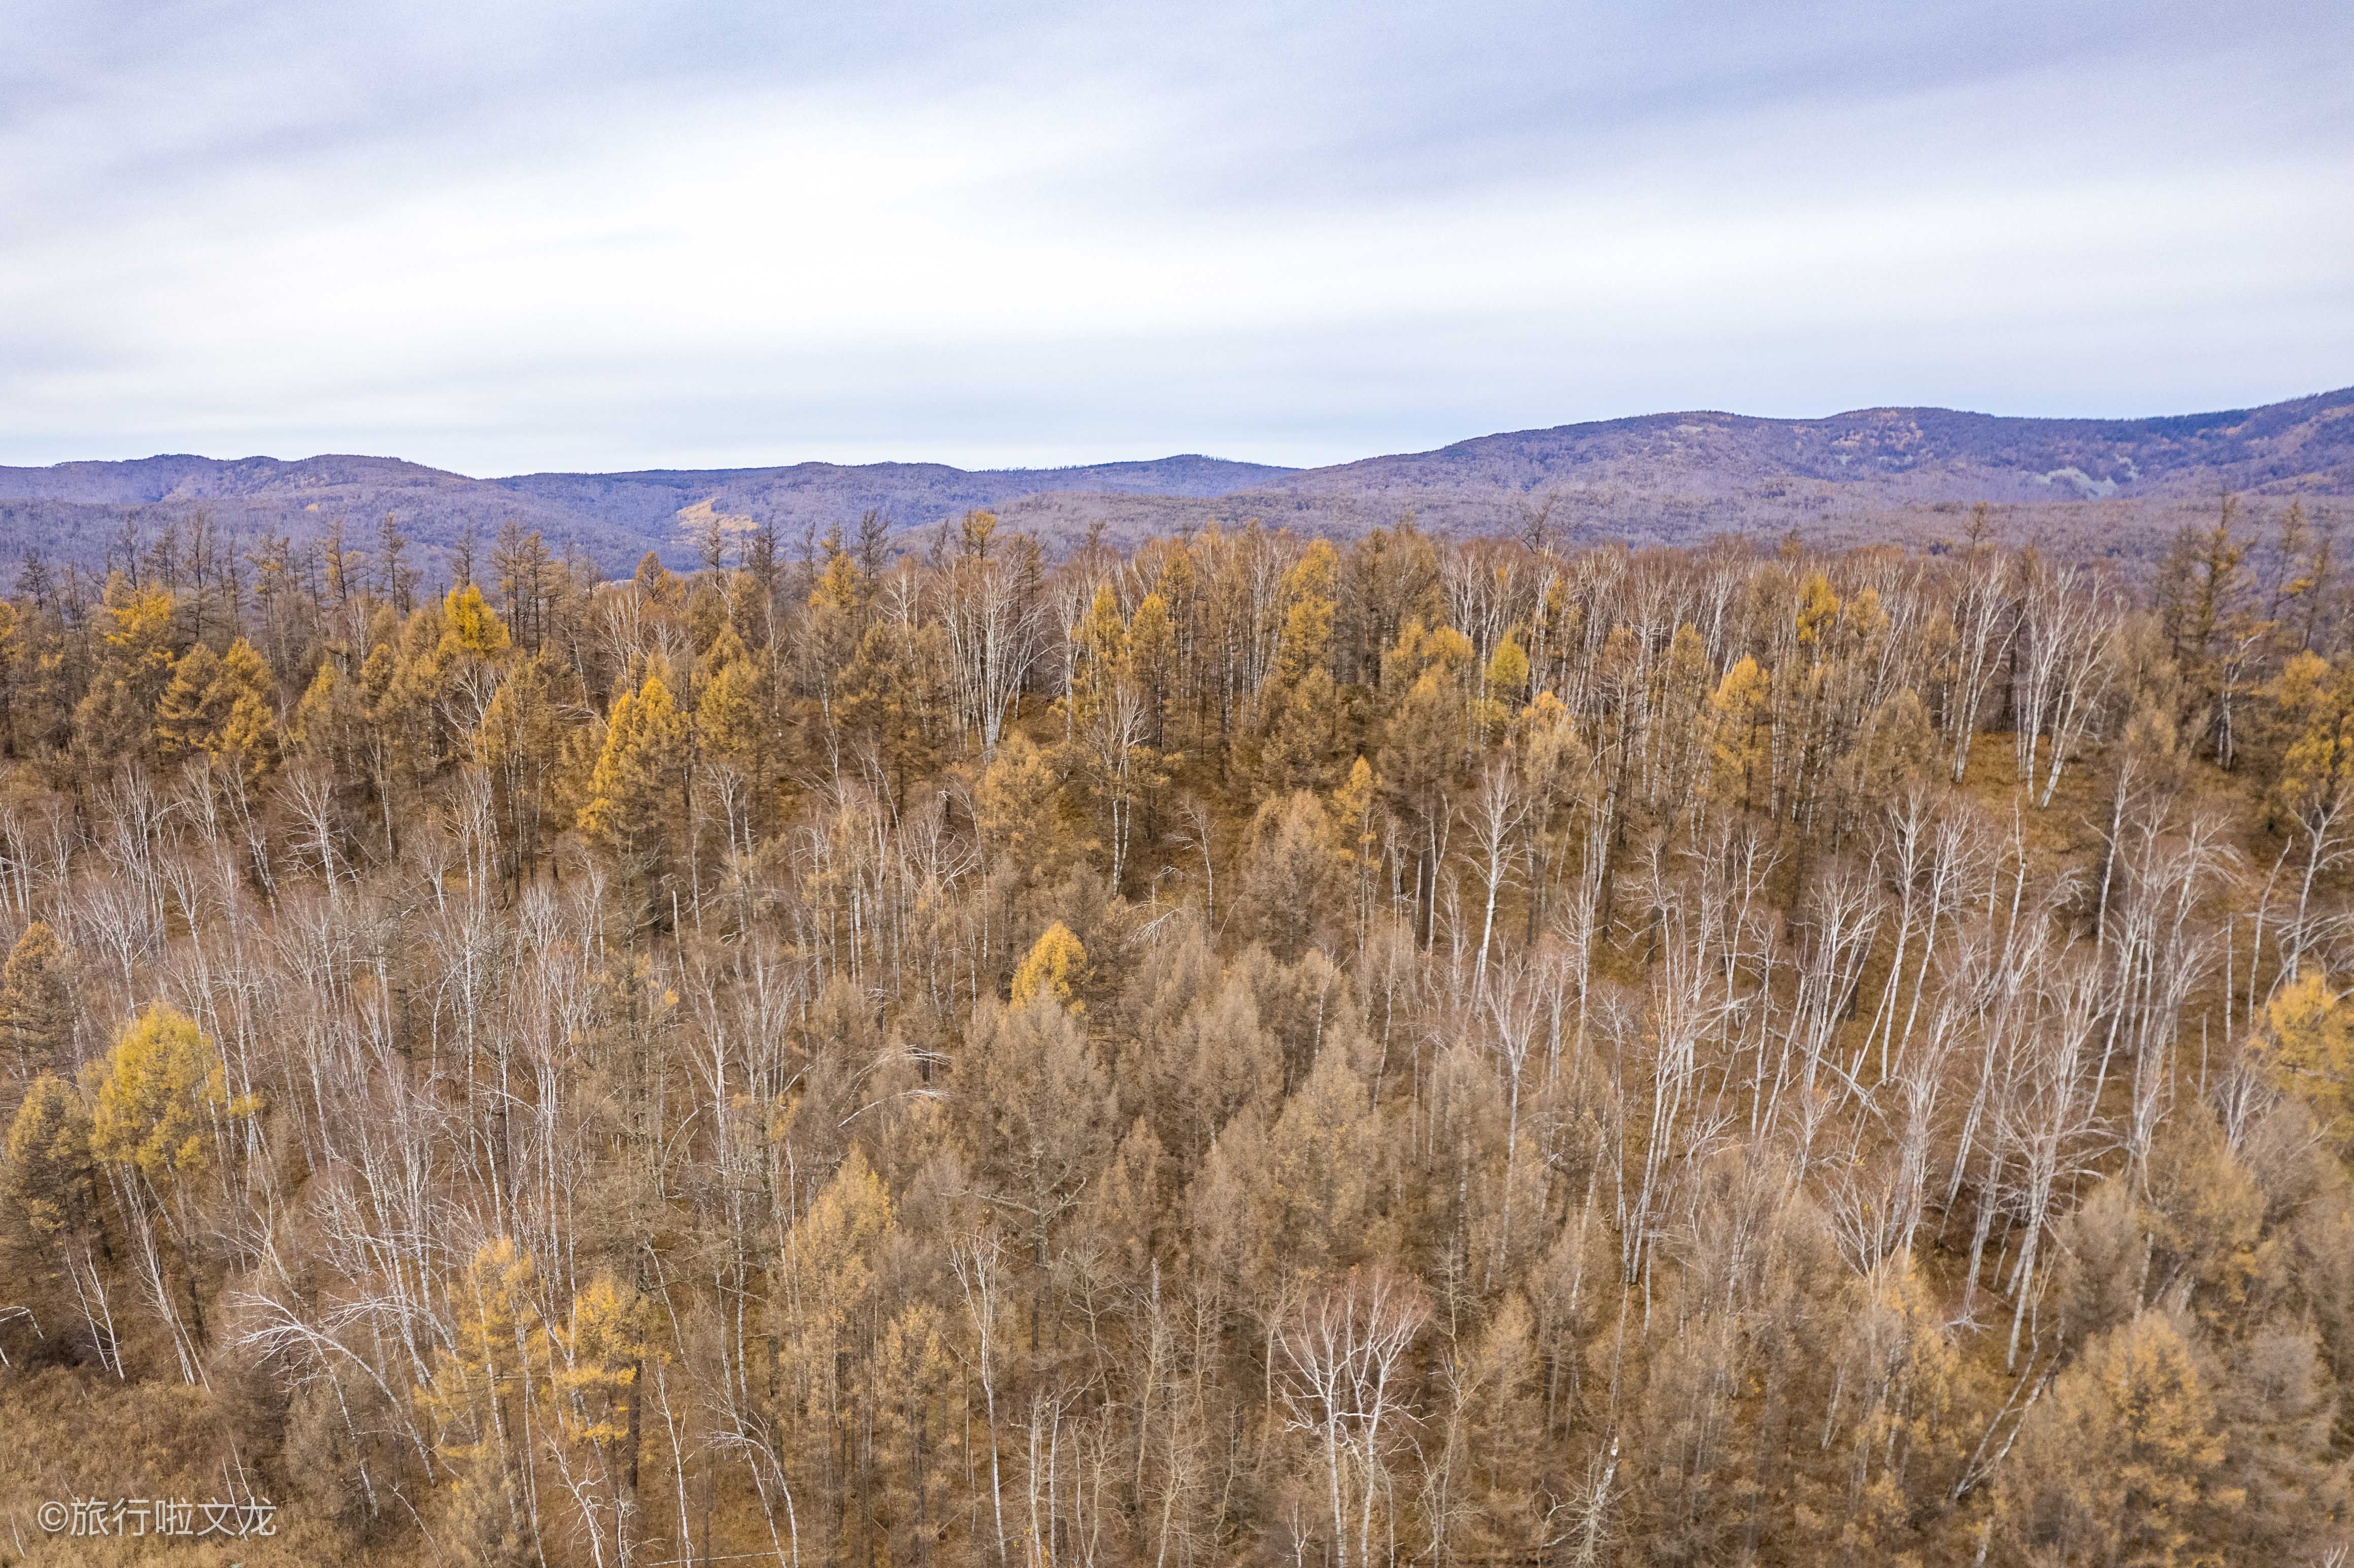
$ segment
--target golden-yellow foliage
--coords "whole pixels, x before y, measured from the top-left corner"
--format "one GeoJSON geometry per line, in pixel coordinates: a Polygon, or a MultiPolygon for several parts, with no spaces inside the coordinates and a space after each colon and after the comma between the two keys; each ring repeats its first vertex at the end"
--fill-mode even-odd
{"type": "Polygon", "coordinates": [[[61,1232],[87,1228],[95,1213],[96,1176],[91,1150],[91,1118],[71,1086],[55,1075],[45,1074],[33,1080],[8,1129],[5,1168],[0,1168],[0,1182],[10,1204],[34,1236],[45,1239],[61,1232]]]}
{"type": "Polygon", "coordinates": [[[472,582],[450,591],[443,601],[443,650],[482,659],[493,658],[510,645],[511,638],[507,628],[484,599],[479,588],[472,582]]]}
{"type": "Polygon", "coordinates": [[[217,1051],[195,1022],[166,1001],[147,1007],[120,1036],[100,1077],[92,1131],[92,1149],[102,1160],[133,1166],[158,1186],[210,1169],[208,1136],[218,1118],[247,1113],[251,1107],[228,1097],[217,1051]]]}
{"type": "Polygon", "coordinates": [[[575,1441],[602,1446],[620,1443],[628,1436],[627,1407],[647,1351],[649,1305],[636,1290],[601,1275],[573,1297],[570,1328],[550,1327],[551,1378],[560,1428],[575,1441]]]}
{"type": "Polygon", "coordinates": [[[2024,1560],[2163,1565],[2190,1564],[2203,1514],[2228,1513],[2237,1495],[2213,1479],[2225,1453],[2213,1430],[2216,1414],[2212,1393],[2181,1330],[2165,1313],[2151,1310],[2093,1340],[2025,1421],[1997,1489],[1996,1517],[2012,1536],[2024,1560]]]}
{"type": "Polygon", "coordinates": [[[2266,1010],[2266,1025],[2253,1047],[2277,1086],[2310,1104],[2323,1122],[2340,1139],[2354,1139],[2354,1104],[2349,1104],[2349,1078],[2354,1078],[2354,1023],[2345,1000],[2338,996],[2321,973],[2310,970],[2274,998],[2266,1010]]]}
{"type": "Polygon", "coordinates": [[[1721,798],[1748,810],[1766,804],[1772,780],[1773,675],[1746,656],[1724,674],[1710,704],[1713,722],[1716,786],[1721,798]]]}
{"type": "Polygon", "coordinates": [[[648,674],[638,691],[623,693],[614,703],[602,747],[590,777],[587,801],[578,813],[578,827],[589,839],[620,849],[661,831],[660,812],[666,778],[684,758],[688,730],[667,685],[658,674],[648,674]]]}
{"type": "Polygon", "coordinates": [[[1012,982],[1010,1000],[1017,1007],[1042,994],[1075,1012],[1082,1011],[1085,1004],[1072,1002],[1073,986],[1084,973],[1087,954],[1077,938],[1059,920],[1043,932],[1017,969],[1012,982]]]}

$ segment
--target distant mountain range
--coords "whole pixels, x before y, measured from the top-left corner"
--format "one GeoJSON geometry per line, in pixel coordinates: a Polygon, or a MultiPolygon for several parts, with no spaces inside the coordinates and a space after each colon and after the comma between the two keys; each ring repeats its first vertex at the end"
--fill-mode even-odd
{"type": "Polygon", "coordinates": [[[1958,535],[1971,503],[1993,503],[2002,533],[2067,552],[2145,557],[2185,519],[2208,514],[2227,491],[2268,509],[2298,496],[2324,521],[2354,504],[2354,387],[2250,409],[2127,420],[2020,418],[1932,408],[1873,408],[1794,421],[1707,412],[1661,414],[1487,436],[1431,450],[1301,471],[1193,455],[1064,469],[968,471],[938,464],[892,463],[472,478],[389,458],[326,455],[297,461],[172,456],[0,470],[0,559],[29,554],[96,565],[130,519],[148,531],[200,512],[242,534],[310,532],[340,516],[356,546],[371,542],[377,519],[391,513],[430,560],[472,525],[485,543],[510,520],[622,571],[649,548],[684,567],[714,518],[728,532],[772,522],[790,540],[878,510],[905,536],[980,506],[1060,548],[1099,524],[1115,543],[1220,520],[1344,537],[1407,516],[1439,533],[1521,532],[1538,524],[1560,539],[1683,543],[1723,533],[1798,534],[1833,546],[1884,538],[1922,545],[1958,535]]]}

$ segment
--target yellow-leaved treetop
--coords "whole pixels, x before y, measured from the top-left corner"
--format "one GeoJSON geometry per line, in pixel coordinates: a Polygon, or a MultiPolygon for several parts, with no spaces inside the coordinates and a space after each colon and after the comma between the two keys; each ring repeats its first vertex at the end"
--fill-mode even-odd
{"type": "Polygon", "coordinates": [[[157,706],[155,730],[161,754],[167,762],[206,748],[206,738],[220,720],[227,694],[220,677],[221,660],[210,648],[199,643],[178,660],[157,706]]]}
{"type": "Polygon", "coordinates": [[[1008,873],[1016,885],[1038,886],[1049,884],[1081,846],[1062,820],[1057,803],[1062,785],[1045,754],[1019,730],[1008,731],[983,773],[977,792],[977,824],[986,856],[993,863],[991,874],[1008,873]]]}
{"type": "Polygon", "coordinates": [[[1084,1011],[1084,1003],[1072,1001],[1074,985],[1084,974],[1087,955],[1078,938],[1059,920],[1041,934],[1013,974],[1009,1000],[1017,1008],[1040,994],[1075,1012],[1084,1011]]]}
{"type": "Polygon", "coordinates": [[[443,629],[440,650],[444,655],[454,654],[482,660],[491,660],[510,647],[511,638],[507,628],[484,599],[479,588],[471,582],[449,592],[443,602],[443,629]]]}
{"type": "Polygon", "coordinates": [[[568,1435],[594,1443],[618,1442],[627,1435],[628,1409],[644,1351],[646,1304],[635,1290],[601,1276],[574,1297],[571,1327],[551,1329],[552,1339],[561,1353],[555,1372],[557,1390],[568,1397],[565,1416],[568,1435]]]}
{"type": "Polygon", "coordinates": [[[364,744],[367,717],[366,697],[360,684],[349,677],[334,658],[323,660],[295,708],[288,736],[297,752],[316,757],[340,774],[355,777],[365,768],[364,744]]]}
{"type": "MultiPolygon", "coordinates": [[[[795,1369],[809,1376],[812,1390],[825,1383],[847,1347],[864,1339],[859,1329],[870,1309],[878,1281],[875,1265],[894,1224],[889,1194],[860,1150],[854,1146],[841,1166],[788,1234],[779,1288],[771,1297],[770,1321],[795,1369]]],[[[811,1414],[823,1420],[836,1414],[821,1393],[811,1414]]]]}
{"type": "Polygon", "coordinates": [[[1067,736],[1060,751],[1078,794],[1097,819],[1100,842],[1110,849],[1110,882],[1116,891],[1122,885],[1140,804],[1168,779],[1150,738],[1150,695],[1135,669],[1128,624],[1121,620],[1113,590],[1108,586],[1097,588],[1089,611],[1072,633],[1077,655],[1067,698],[1062,705],[1067,736]]]}
{"type": "Polygon", "coordinates": [[[2155,1309],[2095,1337],[2053,1383],[2047,1398],[2028,1415],[1998,1481],[1994,1511],[2022,1563],[2134,1564],[2159,1568],[2222,1560],[2197,1554],[2191,1546],[2236,1505],[2240,1493],[2216,1479],[2225,1451],[2215,1433],[2214,1394],[2179,1322],[2155,1309]]]}
{"type": "Polygon", "coordinates": [[[0,1065],[27,1080],[46,1072],[68,1072],[73,1020],[65,955],[49,925],[37,919],[27,926],[0,970],[0,1065]]]}
{"type": "Polygon", "coordinates": [[[1820,571],[1809,573],[1803,586],[1801,601],[1797,615],[1797,639],[1801,645],[1813,648],[1826,641],[1840,614],[1841,602],[1827,577],[1820,571]]]}
{"type": "Polygon", "coordinates": [[[822,710],[831,715],[834,702],[833,677],[853,657],[863,630],[863,620],[870,587],[851,553],[843,547],[839,529],[832,531],[821,544],[826,552],[826,564],[808,596],[800,650],[815,679],[816,697],[822,710]]]}
{"type": "Polygon", "coordinates": [[[772,695],[767,675],[733,628],[724,625],[696,661],[693,675],[694,730],[698,765],[714,779],[729,823],[731,842],[748,842],[757,823],[764,821],[770,788],[776,726],[769,722],[772,695]]]}
{"type": "Polygon", "coordinates": [[[1376,779],[1372,766],[1362,753],[1354,758],[1346,780],[1333,797],[1333,811],[1352,894],[1358,948],[1362,948],[1371,919],[1379,868],[1379,825],[1375,814],[1378,801],[1376,779]]]}
{"type": "Polygon", "coordinates": [[[167,1002],[155,1002],[141,1012],[117,1041],[100,1080],[92,1131],[92,1149],[101,1160],[134,1167],[160,1188],[181,1176],[199,1173],[211,1167],[209,1136],[218,1118],[247,1113],[251,1106],[228,1096],[217,1051],[192,1020],[167,1002]]]}
{"type": "Polygon", "coordinates": [[[1497,643],[1482,674],[1483,694],[1478,714],[1483,736],[1501,738],[1510,733],[1514,716],[1527,700],[1532,666],[1529,657],[1509,630],[1497,643]]]}
{"type": "Polygon", "coordinates": [[[2254,1050],[2279,1087],[2307,1102],[2326,1127],[2340,1140],[2354,1139],[2354,1103],[2349,1102],[2349,1079],[2354,1075],[2354,1022],[2347,1005],[2319,971],[2310,970],[2274,998],[2266,1010],[2266,1027],[2255,1040],[2254,1050]]]}
{"type": "Polygon", "coordinates": [[[166,761],[203,753],[220,765],[236,767],[250,782],[275,767],[279,752],[276,707],[269,666],[248,641],[239,637],[221,656],[199,643],[178,662],[157,705],[155,731],[160,753],[166,761]]]}
{"type": "Polygon", "coordinates": [[[610,1531],[614,1562],[630,1563],[638,1511],[638,1454],[650,1319],[649,1304],[635,1288],[601,1275],[573,1297],[570,1326],[549,1326],[547,1392],[567,1450],[557,1453],[558,1474],[588,1528],[602,1535],[610,1531]]]}
{"type": "Polygon", "coordinates": [[[948,656],[938,626],[909,627],[896,617],[875,620],[860,640],[855,655],[835,679],[836,705],[843,732],[860,750],[869,750],[884,769],[895,800],[901,800],[915,782],[937,770],[942,737],[932,721],[946,699],[940,677],[948,656]]]}
{"type": "Polygon", "coordinates": [[[14,604],[0,599],[0,756],[15,756],[17,749],[16,725],[16,694],[27,651],[23,630],[23,618],[14,604]]]}
{"type": "Polygon", "coordinates": [[[2272,686],[2286,743],[2267,803],[2275,824],[2285,828],[2297,851],[2298,888],[2297,920],[2301,927],[2319,877],[2345,856],[2354,828],[2354,664],[2334,672],[2327,662],[2309,652],[2292,656],[2272,686]]]}
{"type": "Polygon", "coordinates": [[[34,1078],[10,1125],[6,1141],[6,1163],[0,1167],[0,1194],[5,1194],[13,1222],[20,1223],[34,1240],[44,1242],[64,1235],[95,1234],[98,1226],[97,1173],[91,1152],[91,1117],[72,1086],[53,1074],[34,1078]]]}
{"type": "Polygon", "coordinates": [[[1761,808],[1769,803],[1773,781],[1772,745],[1774,683],[1772,674],[1745,656],[1725,673],[1711,701],[1718,798],[1749,810],[1761,808]]]}
{"type": "Polygon", "coordinates": [[[666,814],[676,803],[666,799],[684,761],[689,732],[668,687],[658,674],[648,674],[637,691],[621,693],[613,705],[603,746],[590,776],[587,801],[578,813],[578,826],[583,834],[623,855],[642,853],[663,834],[666,814]]]}
{"type": "Polygon", "coordinates": [[[1914,1520],[1906,1484],[1925,1476],[1950,1488],[1976,1436],[1959,1403],[1963,1366],[1931,1287],[1918,1276],[1909,1254],[1899,1253],[1869,1274],[1850,1280],[1848,1308],[1823,1351],[1852,1410],[1823,1445],[1840,1462],[1824,1471],[1825,1489],[1813,1511],[1825,1531],[1824,1558],[1841,1552],[1857,1563],[1900,1563],[1914,1520]]]}
{"type": "Polygon", "coordinates": [[[74,713],[74,729],[84,745],[101,757],[116,758],[143,752],[150,741],[156,705],[175,671],[175,607],[174,596],[162,587],[135,588],[119,572],[107,582],[100,620],[102,635],[90,683],[74,713]]]}
{"type": "Polygon", "coordinates": [[[1284,586],[1287,606],[1274,667],[1259,694],[1261,737],[1257,768],[1264,788],[1270,792],[1322,787],[1324,770],[1333,742],[1339,697],[1329,668],[1338,555],[1328,542],[1316,541],[1287,574],[1284,586]]]}
{"type": "Polygon", "coordinates": [[[724,625],[708,647],[697,657],[692,680],[695,708],[695,724],[699,748],[705,756],[743,762],[756,751],[766,736],[760,674],[736,630],[724,625]]]}
{"type": "Polygon", "coordinates": [[[120,1375],[122,1368],[99,1270],[109,1250],[101,1195],[101,1173],[92,1150],[91,1120],[85,1098],[71,1084],[52,1073],[34,1077],[8,1124],[0,1160],[0,1281],[5,1281],[5,1311],[19,1329],[44,1319],[59,1324],[77,1317],[100,1363],[120,1375]]]}
{"type": "Polygon", "coordinates": [[[1287,797],[1267,800],[1253,821],[1242,873],[1241,908],[1276,955],[1288,963],[1297,959],[1320,923],[1329,918],[1347,861],[1337,843],[1335,828],[1320,800],[1307,790],[1296,790],[1287,797]]]}
{"type": "Polygon", "coordinates": [[[473,737],[474,758],[490,777],[501,824],[504,853],[511,875],[524,875],[537,865],[544,825],[553,806],[560,782],[559,769],[568,734],[555,699],[556,679],[544,655],[535,654],[513,660],[485,708],[473,737]]]}
{"type": "Polygon", "coordinates": [[[549,1345],[535,1303],[538,1279],[533,1259],[504,1236],[479,1249],[467,1269],[449,1284],[451,1336],[434,1351],[430,1380],[416,1391],[418,1408],[431,1425],[431,1442],[449,1478],[443,1503],[443,1535],[467,1551],[473,1562],[521,1562],[532,1506],[529,1499],[528,1401],[549,1345]]]}
{"type": "Polygon", "coordinates": [[[865,1299],[877,1280],[873,1262],[894,1221],[888,1192],[862,1151],[854,1144],[840,1168],[788,1234],[788,1259],[794,1275],[794,1289],[790,1301],[779,1303],[837,1333],[865,1299]]]}

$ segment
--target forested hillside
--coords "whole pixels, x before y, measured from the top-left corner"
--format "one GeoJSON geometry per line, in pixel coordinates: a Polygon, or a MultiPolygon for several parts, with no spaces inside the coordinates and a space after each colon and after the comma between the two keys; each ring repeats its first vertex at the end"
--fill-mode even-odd
{"type": "Polygon", "coordinates": [[[1724,533],[1797,536],[1819,550],[1892,543],[1929,549],[1960,539],[1973,503],[1991,500],[1994,536],[2074,559],[2115,558],[2141,570],[2228,492],[2277,509],[2298,501],[2318,524],[2337,521],[2354,493],[2354,387],[2251,408],[2129,420],[2014,418],[1935,408],[1876,408],[1800,420],[1703,411],[1657,414],[1487,435],[1440,448],[1300,471],[1193,455],[1055,469],[970,471],[920,461],[474,478],[385,457],[219,460],[186,456],[0,469],[0,568],[27,558],[103,570],[138,550],[141,534],[210,537],[243,553],[368,546],[387,519],[410,540],[413,562],[447,576],[504,530],[539,531],[556,553],[583,557],[576,570],[625,571],[649,548],[674,570],[695,565],[713,527],[737,538],[766,528],[796,544],[870,511],[917,535],[984,507],[1057,556],[1092,536],[1133,549],[1151,537],[1255,516],[1341,543],[1405,517],[1453,540],[1492,535],[1555,543],[1693,546],[1724,533]]]}
{"type": "Polygon", "coordinates": [[[878,521],[800,556],[766,530],[708,534],[700,568],[606,582],[522,531],[424,571],[396,530],[305,556],[151,544],[108,577],[28,569],[0,615],[0,1562],[629,1565],[1958,1564],[2343,1563],[2354,1431],[2354,624],[2330,539],[2293,507],[2253,524],[2226,505],[2132,580],[1962,535],[1949,552],[1575,549],[1558,535],[1441,540],[1394,526],[1339,545],[1247,525],[1046,556],[983,511],[897,551],[878,521]],[[44,1533],[43,1504],[83,1498],[269,1499],[277,1533],[221,1542],[44,1533]]]}

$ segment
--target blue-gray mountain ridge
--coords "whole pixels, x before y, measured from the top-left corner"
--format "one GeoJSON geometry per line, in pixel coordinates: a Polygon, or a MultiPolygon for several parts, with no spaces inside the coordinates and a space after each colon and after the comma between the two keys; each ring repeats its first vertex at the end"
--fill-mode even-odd
{"type": "Polygon", "coordinates": [[[390,513],[429,560],[443,554],[469,526],[485,543],[511,521],[620,571],[652,548],[675,566],[691,564],[715,520],[725,535],[771,524],[790,541],[878,511],[904,540],[970,508],[986,507],[1060,548],[1097,527],[1114,544],[1176,529],[1250,520],[1340,538],[1407,516],[1440,533],[1544,533],[1553,539],[1684,543],[1720,533],[1797,534],[1830,546],[1885,539],[1921,544],[1957,535],[1972,503],[1992,503],[1999,531],[2072,553],[2147,556],[2181,522],[2209,514],[2227,492],[2263,510],[2298,498],[2325,524],[2354,500],[2354,387],[2251,408],[2137,419],[2029,418],[1930,408],[1870,408],[1810,419],[1760,418],[1712,411],[1659,414],[1484,436],[1436,450],[1297,470],[1195,455],[1060,469],[964,470],[924,462],[472,477],[381,456],[215,459],[184,455],[0,469],[0,556],[99,564],[129,519],[142,532],[204,512],[235,535],[309,534],[341,517],[355,546],[390,513]]]}

